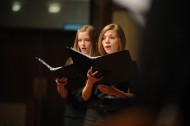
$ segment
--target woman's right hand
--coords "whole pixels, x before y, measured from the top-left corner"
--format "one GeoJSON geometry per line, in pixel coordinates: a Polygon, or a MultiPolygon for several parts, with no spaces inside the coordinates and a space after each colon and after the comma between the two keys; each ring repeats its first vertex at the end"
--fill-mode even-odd
{"type": "Polygon", "coordinates": [[[56,78],[55,81],[57,85],[57,87],[58,93],[62,96],[60,97],[66,98],[68,94],[68,91],[66,87],[65,89],[65,86],[68,82],[68,78],[67,77],[63,77],[61,78],[56,78]]]}
{"type": "Polygon", "coordinates": [[[88,70],[87,74],[88,80],[87,78],[86,84],[82,91],[82,97],[84,101],[86,101],[91,97],[93,85],[98,81],[102,79],[104,77],[99,78],[95,78],[95,77],[98,73],[98,71],[95,71],[93,74],[92,70],[93,68],[92,67],[88,70]]]}
{"type": "Polygon", "coordinates": [[[68,82],[68,78],[67,77],[64,77],[60,78],[56,78],[55,81],[57,84],[58,85],[64,85],[65,86],[68,82]]]}
{"type": "Polygon", "coordinates": [[[98,74],[98,71],[95,71],[93,74],[92,70],[93,68],[92,67],[88,70],[87,75],[88,80],[87,81],[92,84],[94,84],[98,81],[102,79],[103,77],[98,78],[94,77],[98,74]]]}

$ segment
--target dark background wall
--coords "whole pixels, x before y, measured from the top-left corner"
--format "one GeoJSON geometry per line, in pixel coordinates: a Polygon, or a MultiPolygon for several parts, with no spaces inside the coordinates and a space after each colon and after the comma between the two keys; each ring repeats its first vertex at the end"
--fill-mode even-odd
{"type": "Polygon", "coordinates": [[[57,92],[56,86],[52,75],[47,69],[43,68],[35,58],[36,56],[43,59],[53,66],[57,66],[64,65],[64,63],[68,57],[66,50],[64,49],[67,44],[71,46],[74,39],[75,32],[54,31],[28,30],[16,30],[11,31],[2,31],[0,37],[1,44],[0,48],[1,52],[1,75],[0,102],[24,102],[33,101],[34,105],[33,106],[35,110],[34,114],[34,118],[44,125],[50,125],[59,124],[62,116],[62,111],[64,107],[64,100],[60,98],[57,92]]]}

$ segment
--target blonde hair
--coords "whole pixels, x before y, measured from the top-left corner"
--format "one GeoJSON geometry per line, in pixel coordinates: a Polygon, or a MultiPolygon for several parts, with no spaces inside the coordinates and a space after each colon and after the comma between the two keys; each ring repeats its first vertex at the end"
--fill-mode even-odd
{"type": "Polygon", "coordinates": [[[96,29],[92,26],[90,25],[85,25],[83,26],[77,30],[76,38],[75,39],[73,48],[79,51],[80,51],[78,44],[78,34],[81,32],[87,32],[88,33],[90,37],[90,41],[92,42],[92,47],[90,51],[90,54],[88,55],[92,56],[96,56],[98,54],[97,51],[97,40],[98,38],[96,29]]]}
{"type": "Polygon", "coordinates": [[[110,30],[114,30],[117,34],[120,41],[119,42],[119,51],[125,50],[126,43],[126,39],[125,34],[122,28],[120,28],[122,27],[116,24],[110,24],[106,25],[101,31],[98,39],[98,50],[101,56],[102,55],[106,55],[106,53],[103,47],[102,43],[102,39],[106,31],[110,30]]]}
{"type": "MultiPolygon", "coordinates": [[[[81,32],[87,32],[89,34],[90,38],[90,40],[92,43],[91,49],[89,55],[92,56],[96,56],[98,55],[97,44],[98,37],[96,29],[92,26],[90,25],[85,25],[81,27],[77,30],[77,31],[74,43],[73,48],[79,51],[81,51],[78,45],[78,34],[81,32]]],[[[73,62],[71,58],[70,58],[66,61],[65,65],[72,64],[73,62]]]]}

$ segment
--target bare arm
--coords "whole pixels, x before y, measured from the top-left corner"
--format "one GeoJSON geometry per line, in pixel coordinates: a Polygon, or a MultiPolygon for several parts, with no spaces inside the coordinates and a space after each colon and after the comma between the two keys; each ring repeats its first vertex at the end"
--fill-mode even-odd
{"type": "Polygon", "coordinates": [[[93,83],[88,80],[87,80],[86,84],[82,91],[82,97],[84,101],[88,101],[86,100],[90,99],[92,93],[93,83]]]}
{"type": "Polygon", "coordinates": [[[58,92],[62,98],[67,98],[68,94],[68,89],[64,86],[67,84],[68,80],[68,78],[64,77],[60,79],[56,78],[55,81],[57,85],[57,88],[58,92]]]}
{"type": "Polygon", "coordinates": [[[90,98],[92,94],[92,89],[94,84],[98,81],[102,79],[103,78],[98,79],[92,76],[94,76],[99,72],[97,71],[93,73],[92,72],[92,67],[88,70],[87,74],[88,80],[87,78],[86,84],[82,91],[82,96],[83,100],[87,101],[89,98],[90,100],[90,98]]]}
{"type": "Polygon", "coordinates": [[[104,85],[102,84],[101,83],[98,87],[99,89],[102,93],[111,95],[115,96],[119,98],[131,98],[135,96],[134,94],[128,91],[129,92],[125,92],[118,89],[116,87],[104,85]]]}

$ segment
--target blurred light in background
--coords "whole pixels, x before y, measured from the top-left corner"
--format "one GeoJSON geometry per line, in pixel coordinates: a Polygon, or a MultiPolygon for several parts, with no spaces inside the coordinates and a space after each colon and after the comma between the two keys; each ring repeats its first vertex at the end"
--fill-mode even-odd
{"type": "Polygon", "coordinates": [[[48,12],[51,13],[56,13],[60,12],[61,8],[61,5],[58,3],[50,3],[48,7],[48,12]]]}
{"type": "Polygon", "coordinates": [[[40,29],[47,30],[45,29],[58,30],[71,30],[75,31],[77,30],[79,25],[84,24],[90,24],[91,4],[90,0],[50,0],[52,1],[46,0],[11,0],[13,1],[7,0],[0,0],[0,28],[7,29],[24,29],[40,29]],[[67,25],[64,24],[69,24],[69,26],[67,25]]]}
{"type": "Polygon", "coordinates": [[[13,12],[17,12],[21,10],[21,3],[19,2],[13,2],[12,9],[13,12]]]}
{"type": "Polygon", "coordinates": [[[140,26],[144,26],[146,22],[145,17],[150,8],[152,0],[113,0],[113,2],[125,8],[126,8],[126,11],[127,9],[130,15],[140,26]]]}

